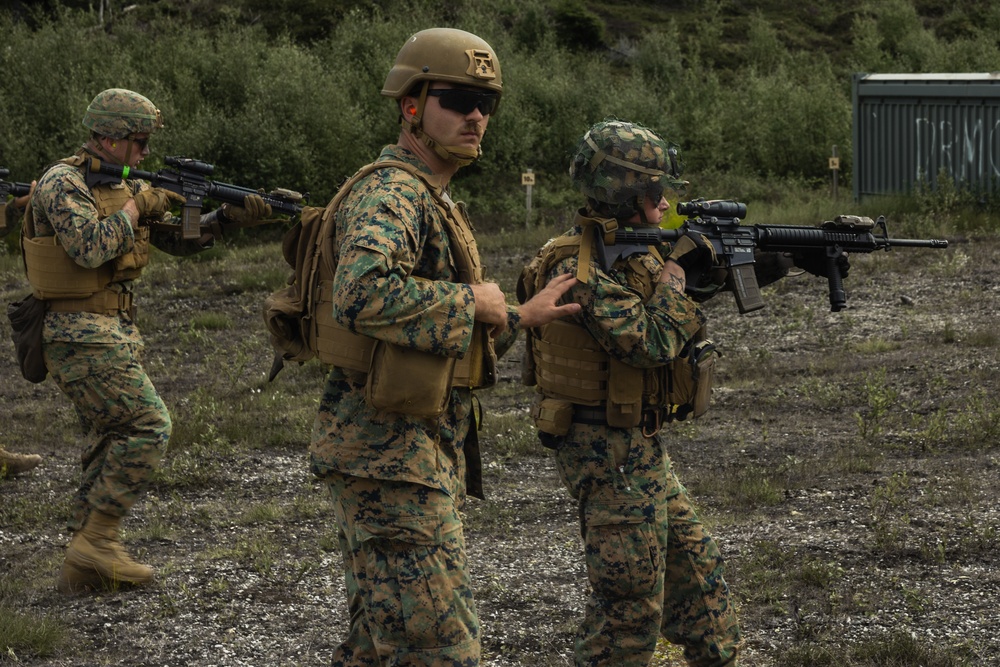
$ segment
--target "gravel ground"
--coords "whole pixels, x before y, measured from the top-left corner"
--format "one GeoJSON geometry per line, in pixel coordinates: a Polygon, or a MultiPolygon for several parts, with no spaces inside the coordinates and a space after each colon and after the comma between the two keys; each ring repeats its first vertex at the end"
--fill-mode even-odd
{"type": "MultiPolygon", "coordinates": [[[[713,409],[695,424],[675,425],[667,434],[671,456],[726,555],[745,634],[744,665],[1000,665],[997,613],[1000,603],[997,484],[1000,380],[996,325],[1000,302],[1000,243],[956,243],[947,251],[908,251],[855,258],[847,284],[852,309],[829,314],[823,284],[802,277],[765,290],[767,309],[740,317],[726,294],[707,305],[723,354],[713,409]],[[914,649],[897,663],[871,656],[871,650],[900,644],[914,649]],[[892,396],[881,419],[874,400],[892,396]]],[[[65,639],[44,657],[0,639],[0,662],[28,665],[326,665],[347,623],[341,567],[328,499],[307,470],[305,431],[267,448],[231,448],[211,454],[211,484],[157,484],[128,521],[126,537],[134,554],[158,569],[157,581],[146,589],[64,598],[53,587],[67,539],[61,528],[78,466],[71,409],[51,384],[29,385],[17,376],[8,342],[0,361],[4,421],[34,415],[36,436],[6,443],[45,456],[43,468],[0,482],[0,608],[62,626],[65,639]]],[[[487,502],[472,502],[467,512],[468,542],[484,635],[484,664],[496,666],[571,665],[572,638],[588,593],[574,506],[562,489],[551,460],[541,447],[512,451],[485,440],[487,502]]],[[[146,334],[154,380],[175,413],[191,391],[191,379],[207,373],[198,355],[171,353],[173,332],[163,327],[146,334]]],[[[508,416],[515,429],[530,430],[515,356],[507,356],[502,386],[482,396],[488,415],[508,416]]],[[[230,311],[238,330],[254,330],[262,292],[221,293],[202,290],[204,308],[230,311]]],[[[280,381],[318,397],[320,376],[308,367],[286,369],[280,381]]],[[[656,665],[680,664],[675,650],[664,647],[656,665]]],[[[6,422],[0,440],[24,432],[6,422]]],[[[266,372],[266,343],[260,343],[260,367],[266,372]]],[[[8,277],[7,297],[22,289],[8,277]]]]}

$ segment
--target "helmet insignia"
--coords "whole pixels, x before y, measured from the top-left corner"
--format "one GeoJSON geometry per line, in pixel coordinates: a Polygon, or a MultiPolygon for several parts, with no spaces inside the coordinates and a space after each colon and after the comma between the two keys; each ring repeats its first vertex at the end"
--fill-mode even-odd
{"type": "Polygon", "coordinates": [[[470,63],[466,73],[471,76],[482,79],[493,80],[497,77],[493,56],[489,51],[478,49],[469,49],[465,51],[469,59],[470,63]]]}

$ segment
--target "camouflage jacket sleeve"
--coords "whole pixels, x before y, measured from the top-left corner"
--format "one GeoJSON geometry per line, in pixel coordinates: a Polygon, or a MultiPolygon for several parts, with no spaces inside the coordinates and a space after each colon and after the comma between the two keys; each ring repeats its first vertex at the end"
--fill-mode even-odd
{"type": "MultiPolygon", "coordinates": [[[[629,285],[621,261],[606,273],[596,260],[592,262],[587,283],[574,285],[563,300],[569,299],[582,305],[582,311],[575,317],[609,354],[631,366],[645,368],[663,365],[677,355],[683,346],[705,322],[705,318],[695,302],[684,294],[666,285],[657,283],[649,298],[645,300],[642,293],[629,285]]],[[[549,273],[549,278],[568,272],[576,273],[577,257],[573,256],[557,263],[549,273]]],[[[647,255],[643,261],[653,262],[647,255]]]]}
{"type": "Polygon", "coordinates": [[[130,220],[124,212],[119,211],[101,219],[97,211],[96,203],[79,170],[71,166],[59,164],[47,171],[39,181],[32,198],[32,207],[34,219],[35,236],[57,236],[69,256],[82,266],[88,268],[96,268],[117,257],[132,251],[134,246],[134,237],[130,220]]]}
{"type": "Polygon", "coordinates": [[[503,356],[513,345],[516,341],[520,327],[520,314],[515,306],[508,305],[507,312],[507,327],[494,341],[494,348],[498,357],[503,356]]]}
{"type": "Polygon", "coordinates": [[[334,316],[340,324],[357,333],[385,340],[402,346],[455,357],[465,354],[471,340],[474,310],[473,294],[468,285],[458,283],[450,259],[449,240],[439,213],[430,195],[419,180],[399,169],[379,169],[357,184],[338,211],[336,220],[339,257],[333,286],[334,316]]]}

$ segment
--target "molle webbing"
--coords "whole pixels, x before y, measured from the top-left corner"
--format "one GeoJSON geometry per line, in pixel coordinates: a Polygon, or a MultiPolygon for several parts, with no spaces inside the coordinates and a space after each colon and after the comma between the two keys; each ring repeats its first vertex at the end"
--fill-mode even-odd
{"type": "Polygon", "coordinates": [[[55,236],[44,237],[22,238],[22,245],[28,280],[32,288],[35,298],[46,300],[53,299],[82,299],[104,290],[111,281],[113,272],[109,262],[95,269],[84,268],[78,264],[68,255],[55,236]]]}
{"type": "Polygon", "coordinates": [[[580,405],[603,406],[608,425],[627,428],[639,425],[643,408],[651,406],[652,395],[644,392],[647,385],[655,385],[656,378],[646,376],[657,373],[658,369],[646,371],[628,365],[610,356],[582,326],[559,320],[542,327],[542,337],[533,341],[532,352],[535,361],[536,383],[546,397],[564,399],[580,405]]]}
{"type": "Polygon", "coordinates": [[[542,327],[542,337],[533,340],[532,352],[534,356],[537,383],[546,396],[566,399],[579,404],[598,405],[604,401],[608,393],[609,369],[609,356],[596,342],[583,327],[561,320],[556,320],[542,327]]]}

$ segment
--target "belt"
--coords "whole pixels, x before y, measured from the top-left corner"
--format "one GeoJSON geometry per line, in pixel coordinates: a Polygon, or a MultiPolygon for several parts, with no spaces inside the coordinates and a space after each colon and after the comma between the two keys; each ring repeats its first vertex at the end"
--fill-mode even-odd
{"type": "Polygon", "coordinates": [[[120,311],[131,312],[133,305],[133,294],[129,292],[123,292],[119,293],[108,290],[104,290],[89,297],[78,299],[53,299],[47,300],[48,310],[55,312],[89,312],[110,315],[117,315],[120,311]]]}
{"type": "Polygon", "coordinates": [[[590,425],[607,425],[607,417],[605,407],[587,406],[574,404],[573,409],[573,422],[590,425]]]}
{"type": "MultiPolygon", "coordinates": [[[[606,408],[598,406],[586,406],[574,404],[572,422],[581,424],[603,426],[608,426],[606,408]]],[[[643,435],[647,437],[653,437],[660,429],[663,419],[663,414],[660,410],[646,409],[642,413],[641,421],[638,426],[642,428],[643,435]]]]}

